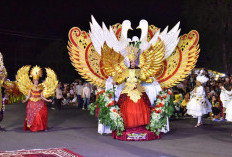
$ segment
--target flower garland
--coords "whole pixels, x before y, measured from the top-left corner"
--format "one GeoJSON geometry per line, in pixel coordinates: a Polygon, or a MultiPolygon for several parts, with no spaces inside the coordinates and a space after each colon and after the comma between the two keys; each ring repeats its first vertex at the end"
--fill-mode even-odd
{"type": "Polygon", "coordinates": [[[151,116],[150,124],[148,126],[147,124],[147,129],[149,129],[153,132],[155,132],[158,136],[160,132],[163,128],[166,130],[167,121],[168,120],[166,119],[172,115],[174,111],[173,100],[172,91],[170,90],[165,89],[164,91],[160,91],[158,96],[157,97],[156,103],[154,105],[152,109],[151,116]]]}
{"type": "Polygon", "coordinates": [[[92,115],[94,115],[97,108],[98,110],[99,108],[99,112],[97,117],[100,122],[101,123],[107,125],[105,126],[110,126],[111,130],[116,130],[117,132],[117,136],[122,135],[122,131],[125,129],[124,126],[123,119],[120,112],[120,108],[116,105],[116,103],[112,98],[114,94],[112,88],[111,90],[103,91],[105,90],[100,91],[96,96],[97,98],[95,102],[90,104],[89,107],[91,116],[92,115]]]}
{"type": "MultiPolygon", "coordinates": [[[[107,125],[105,126],[110,126],[111,130],[116,130],[118,136],[122,135],[122,131],[125,130],[124,125],[123,119],[120,112],[120,108],[116,105],[116,101],[112,100],[113,95],[113,91],[111,90],[106,91],[102,90],[97,95],[97,97],[96,102],[89,104],[90,114],[94,115],[97,108],[99,109],[98,118],[100,122],[101,123],[107,125]]],[[[163,128],[166,129],[167,122],[167,118],[171,116],[173,114],[174,110],[172,91],[168,89],[169,90],[165,89],[164,91],[159,92],[156,102],[151,111],[151,116],[150,123],[151,124],[147,125],[147,129],[150,130],[158,135],[163,128]]]]}

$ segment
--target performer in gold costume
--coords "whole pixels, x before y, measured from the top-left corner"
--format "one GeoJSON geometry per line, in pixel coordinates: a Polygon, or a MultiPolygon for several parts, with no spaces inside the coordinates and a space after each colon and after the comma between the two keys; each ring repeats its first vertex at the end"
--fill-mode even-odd
{"type": "Polygon", "coordinates": [[[135,47],[131,46],[130,45],[127,49],[128,53],[128,57],[130,61],[130,67],[122,72],[121,76],[119,76],[115,75],[116,84],[120,84],[124,82],[125,82],[125,86],[122,91],[118,101],[124,122],[125,128],[132,128],[142,126],[144,126],[150,123],[151,105],[151,104],[143,86],[141,86],[141,78],[142,80],[141,69],[138,67],[136,67],[136,63],[138,59],[139,49],[135,47]]]}
{"type": "MultiPolygon", "coordinates": [[[[77,27],[73,27],[69,32],[69,37],[68,48],[71,61],[73,65],[79,73],[85,79],[93,84],[103,88],[107,87],[108,90],[110,82],[116,85],[116,101],[119,94],[118,104],[120,107],[125,127],[125,133],[122,134],[126,136],[128,129],[143,127],[142,131],[145,131],[147,136],[144,140],[148,140],[155,139],[153,135],[149,136],[144,128],[149,123],[151,112],[151,104],[153,104],[157,94],[150,92],[155,90],[157,84],[164,88],[169,88],[184,80],[184,79],[194,67],[200,52],[198,43],[199,39],[198,32],[194,30],[189,33],[179,37],[179,23],[168,32],[168,27],[166,28],[160,33],[160,29],[151,24],[149,27],[147,20],[141,20],[138,28],[142,30],[140,40],[137,36],[130,39],[127,36],[127,31],[132,28],[129,20],[125,20],[122,24],[116,24],[107,28],[104,23],[100,26],[92,15],[92,19],[90,26],[91,30],[87,33],[81,30],[77,27]],[[142,86],[144,83],[149,85],[142,86]]],[[[127,137],[117,137],[113,132],[113,138],[123,140],[127,140],[127,137]]],[[[141,131],[139,128],[137,131],[141,131]]]]}
{"type": "Polygon", "coordinates": [[[1,80],[0,85],[0,122],[3,120],[4,108],[5,107],[3,103],[2,94],[2,86],[4,83],[7,77],[7,72],[3,62],[3,57],[1,53],[0,54],[0,82],[1,80]]]}
{"type": "Polygon", "coordinates": [[[31,81],[28,75],[30,68],[30,66],[25,66],[18,70],[16,78],[18,85],[19,89],[23,94],[27,96],[26,100],[23,100],[23,104],[24,103],[28,101],[26,109],[26,116],[25,120],[24,131],[29,130],[33,132],[47,130],[47,107],[45,102],[52,102],[52,100],[48,99],[47,98],[53,95],[56,89],[58,82],[56,75],[54,71],[46,67],[47,77],[45,80],[42,84],[39,84],[39,78],[42,77],[42,70],[41,68],[37,66],[33,67],[31,71],[30,76],[33,77],[33,84],[31,81]]]}

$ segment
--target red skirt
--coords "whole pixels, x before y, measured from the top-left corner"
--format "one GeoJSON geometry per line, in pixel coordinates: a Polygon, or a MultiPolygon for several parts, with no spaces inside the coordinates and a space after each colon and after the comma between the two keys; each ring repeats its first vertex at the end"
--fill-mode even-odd
{"type": "Polygon", "coordinates": [[[48,119],[47,113],[48,115],[47,107],[44,101],[41,100],[36,102],[30,101],[28,102],[26,110],[26,115],[24,127],[24,131],[29,130],[33,132],[45,130],[47,129],[47,117],[48,119]]]}
{"type": "Polygon", "coordinates": [[[120,107],[120,111],[121,111],[124,122],[125,128],[132,128],[146,125],[150,123],[151,107],[150,101],[146,93],[143,93],[143,94],[139,100],[136,103],[130,99],[130,97],[125,93],[120,95],[118,103],[120,107]]]}

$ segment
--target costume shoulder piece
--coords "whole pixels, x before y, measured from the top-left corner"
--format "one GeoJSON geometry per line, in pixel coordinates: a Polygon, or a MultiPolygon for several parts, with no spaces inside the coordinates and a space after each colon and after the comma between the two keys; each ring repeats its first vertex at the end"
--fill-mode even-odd
{"type": "Polygon", "coordinates": [[[117,65],[122,64],[120,63],[125,54],[122,50],[126,47],[128,43],[126,37],[122,37],[123,31],[125,35],[130,27],[130,22],[125,21],[122,25],[118,23],[112,26],[108,30],[104,23],[102,27],[96,21],[92,15],[92,22],[90,22],[90,29],[89,33],[81,30],[80,28],[76,27],[71,28],[68,35],[69,37],[68,47],[70,58],[72,64],[82,77],[88,81],[100,87],[105,87],[106,79],[113,73],[109,70],[105,71],[103,67],[103,64],[108,67],[113,68],[108,64],[109,59],[116,61],[112,56],[109,58],[109,53],[114,53],[115,55],[117,50],[121,55],[117,55],[118,61],[117,65]],[[111,49],[113,51],[108,51],[111,49]],[[101,52],[104,51],[104,53],[101,52]],[[104,55],[104,57],[101,56],[104,55]]]}
{"type": "Polygon", "coordinates": [[[44,87],[43,91],[43,95],[46,99],[47,98],[53,95],[54,94],[57,87],[58,83],[57,77],[55,73],[52,69],[48,68],[44,68],[46,69],[47,76],[45,80],[42,84],[43,88],[44,87]]]}
{"type": "Polygon", "coordinates": [[[158,81],[161,85],[163,87],[169,88],[176,85],[177,84],[185,79],[190,72],[195,66],[196,63],[199,56],[200,49],[198,43],[199,39],[199,35],[197,31],[193,30],[186,34],[182,35],[178,44],[173,53],[168,58],[163,61],[162,66],[159,73],[158,72],[155,76],[158,81]]]}
{"type": "MultiPolygon", "coordinates": [[[[33,89],[33,85],[34,86],[29,76],[30,67],[32,66],[26,65],[28,66],[24,66],[18,70],[16,77],[18,88],[19,86],[19,90],[25,95],[28,95],[30,90],[33,89]]],[[[47,98],[53,95],[57,87],[58,82],[57,77],[55,73],[52,69],[48,68],[44,68],[46,69],[47,76],[44,82],[38,85],[39,87],[38,89],[43,91],[42,93],[45,98],[47,98]]],[[[40,79],[38,78],[42,76],[42,70],[40,67],[36,66],[32,68],[30,75],[34,79],[40,79]]]]}
{"type": "Polygon", "coordinates": [[[32,89],[33,85],[33,84],[30,79],[29,75],[29,71],[31,66],[27,65],[28,66],[24,66],[17,71],[16,80],[17,80],[17,84],[19,88],[19,89],[24,95],[28,95],[30,90],[32,89]]]}
{"type": "Polygon", "coordinates": [[[149,27],[147,20],[141,20],[138,27],[142,30],[140,39],[135,36],[131,39],[127,37],[128,30],[131,29],[131,24],[129,20],[125,20],[120,24],[116,24],[107,28],[104,23],[100,26],[92,16],[92,22],[90,22],[90,29],[89,33],[82,31],[77,27],[72,28],[69,32],[69,37],[68,48],[71,61],[73,65],[82,77],[96,85],[101,87],[105,87],[105,80],[110,76],[120,76],[126,68],[127,69],[130,65],[130,59],[127,54],[132,52],[130,49],[131,44],[137,45],[139,50],[137,56],[139,56],[139,66],[141,70],[140,80],[150,83],[151,77],[155,77],[161,85],[163,87],[169,88],[175,85],[184,79],[195,66],[199,52],[199,44],[198,46],[199,37],[198,32],[194,30],[189,33],[179,37],[180,29],[179,30],[180,22],[179,22],[168,32],[168,26],[160,33],[160,29],[151,24],[149,27]]]}
{"type": "Polygon", "coordinates": [[[69,38],[68,47],[70,58],[72,64],[82,77],[88,81],[100,87],[104,87],[105,85],[105,80],[107,79],[107,75],[105,75],[104,71],[101,70],[102,63],[101,62],[101,57],[99,53],[94,48],[91,40],[89,34],[84,31],[82,31],[77,27],[73,27],[69,32],[69,38]]]}

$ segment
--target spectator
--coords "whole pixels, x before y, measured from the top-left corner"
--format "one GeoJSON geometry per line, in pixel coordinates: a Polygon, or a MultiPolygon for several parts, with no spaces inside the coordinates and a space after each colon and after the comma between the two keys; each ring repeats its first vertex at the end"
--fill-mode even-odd
{"type": "Polygon", "coordinates": [[[77,86],[76,87],[76,92],[77,98],[78,106],[81,107],[83,103],[82,102],[82,96],[81,98],[82,94],[82,90],[83,86],[82,87],[82,83],[79,79],[77,86]]]}
{"type": "Polygon", "coordinates": [[[83,104],[82,109],[83,110],[88,109],[89,103],[90,101],[91,91],[89,86],[88,83],[86,83],[82,91],[83,104]]]}
{"type": "Polygon", "coordinates": [[[180,112],[181,116],[186,116],[187,109],[186,108],[188,101],[189,103],[190,97],[189,93],[186,93],[183,101],[181,102],[180,107],[180,112]]]}
{"type": "Polygon", "coordinates": [[[63,97],[63,96],[61,88],[61,83],[59,83],[57,88],[56,91],[56,104],[58,109],[61,109],[61,105],[63,97]]]}

